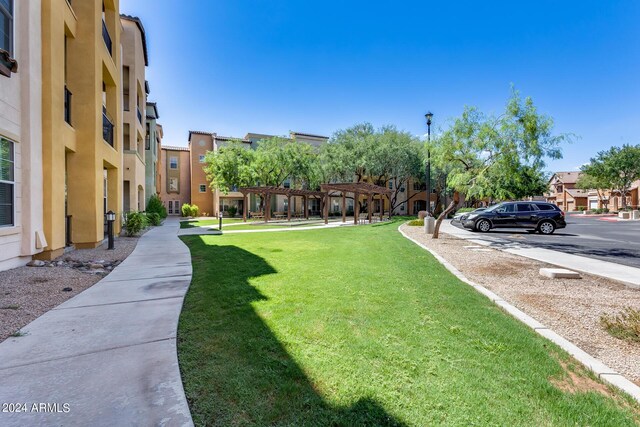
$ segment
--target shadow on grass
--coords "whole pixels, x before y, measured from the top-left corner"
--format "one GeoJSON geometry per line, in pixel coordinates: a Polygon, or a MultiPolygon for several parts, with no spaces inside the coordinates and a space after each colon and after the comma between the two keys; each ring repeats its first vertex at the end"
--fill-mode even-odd
{"type": "Polygon", "coordinates": [[[325,401],[314,385],[253,308],[252,303],[266,298],[248,282],[251,278],[277,273],[264,259],[235,246],[208,245],[198,236],[184,236],[183,240],[191,249],[194,272],[192,284],[186,298],[180,320],[178,342],[180,366],[186,393],[195,424],[202,425],[389,426],[405,425],[391,416],[375,401],[369,398],[360,399],[349,407],[336,407],[325,401]]]}

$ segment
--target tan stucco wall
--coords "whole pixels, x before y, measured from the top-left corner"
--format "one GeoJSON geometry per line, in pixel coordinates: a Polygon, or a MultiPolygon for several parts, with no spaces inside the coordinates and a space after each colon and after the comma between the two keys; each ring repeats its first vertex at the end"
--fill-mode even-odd
{"type": "MultiPolygon", "coordinates": [[[[64,0],[43,0],[42,16],[43,70],[43,158],[44,180],[44,226],[48,244],[46,258],[61,254],[65,244],[65,168],[68,197],[67,214],[73,215],[72,240],[76,247],[94,247],[104,239],[103,170],[107,169],[108,181],[107,211],[122,212],[122,115],[121,64],[119,0],[105,0],[106,10],[105,22],[112,41],[112,55],[107,50],[102,35],[102,0],[74,1],[71,6],[64,0]],[[115,123],[113,148],[103,140],[102,97],[103,81],[107,87],[107,111],[115,123]],[[72,127],[64,121],[64,89],[65,85],[64,34],[68,37],[68,51],[66,85],[72,93],[72,127]]],[[[119,215],[115,225],[116,232],[121,231],[119,215]]]]}
{"type": "Polygon", "coordinates": [[[190,142],[191,182],[191,203],[197,205],[202,215],[206,214],[213,216],[218,215],[218,194],[214,193],[211,189],[206,178],[206,174],[203,169],[204,163],[199,163],[199,155],[205,155],[208,151],[212,151],[216,148],[213,145],[213,135],[193,134],[190,142]],[[201,184],[206,184],[206,192],[202,193],[198,190],[201,184]],[[199,144],[202,141],[204,145],[199,144]]]}
{"type": "Polygon", "coordinates": [[[160,174],[160,197],[165,207],[169,208],[169,201],[177,202],[180,207],[186,203],[191,204],[190,159],[190,153],[187,151],[178,151],[161,149],[161,154],[159,162],[160,174]],[[178,179],[178,191],[169,191],[169,177],[174,177],[178,179]],[[169,157],[178,157],[178,170],[169,170],[169,157]]]}
{"type": "Polygon", "coordinates": [[[42,251],[42,247],[38,247],[36,233],[44,238],[42,218],[42,88],[40,77],[42,72],[41,11],[41,0],[22,0],[15,2],[14,21],[15,35],[13,56],[18,62],[18,73],[13,73],[10,77],[0,76],[0,135],[14,142],[14,226],[0,227],[0,271],[22,265],[30,260],[32,255],[42,251]]]}
{"type": "Polygon", "coordinates": [[[123,124],[129,124],[129,134],[123,136],[124,158],[123,181],[127,181],[129,186],[129,194],[126,194],[123,186],[123,197],[129,200],[123,200],[123,210],[128,206],[130,211],[144,211],[146,207],[145,180],[145,167],[146,109],[146,93],[144,89],[146,75],[142,34],[135,22],[120,18],[122,26],[122,66],[129,68],[128,82],[129,92],[129,99],[123,110],[123,124]],[[138,119],[138,109],[142,115],[142,120],[138,119]],[[140,103],[136,104],[139,96],[140,103]],[[128,136],[128,140],[124,139],[128,136]]]}

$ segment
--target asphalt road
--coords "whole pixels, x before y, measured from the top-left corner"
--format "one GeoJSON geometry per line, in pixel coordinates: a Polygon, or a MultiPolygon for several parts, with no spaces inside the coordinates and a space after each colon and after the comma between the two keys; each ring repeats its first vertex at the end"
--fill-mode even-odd
{"type": "MultiPolygon", "coordinates": [[[[612,222],[603,220],[602,217],[585,216],[580,214],[567,215],[567,227],[557,231],[552,235],[530,234],[522,229],[493,229],[488,233],[478,233],[485,237],[494,236],[527,246],[548,249],[602,260],[635,267],[640,267],[640,221],[624,221],[612,222]]],[[[452,224],[461,227],[458,223],[452,224]]]]}

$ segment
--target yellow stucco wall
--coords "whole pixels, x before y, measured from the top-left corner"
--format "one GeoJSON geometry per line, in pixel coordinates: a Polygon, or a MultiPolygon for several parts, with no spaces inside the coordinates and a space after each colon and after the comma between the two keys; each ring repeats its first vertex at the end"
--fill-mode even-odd
{"type": "MultiPolygon", "coordinates": [[[[128,195],[124,184],[123,186],[123,209],[133,211],[145,211],[145,150],[146,130],[144,125],[145,121],[146,94],[144,89],[145,85],[145,63],[142,34],[135,22],[121,17],[120,21],[123,29],[121,36],[122,46],[122,67],[129,67],[128,82],[129,99],[123,110],[123,124],[128,124],[129,134],[123,136],[124,157],[123,180],[128,182],[128,195]],[[142,115],[142,121],[138,119],[138,109],[142,115]]],[[[124,72],[122,78],[126,78],[124,72]]]]}
{"type": "MultiPolygon", "coordinates": [[[[76,247],[95,247],[104,239],[103,177],[106,169],[107,181],[107,210],[122,212],[122,120],[121,65],[119,0],[105,0],[105,22],[112,41],[112,54],[108,53],[102,34],[102,0],[88,0],[73,2],[71,7],[65,0],[42,0],[43,92],[43,129],[44,225],[48,245],[44,257],[51,257],[61,254],[65,245],[65,214],[72,215],[72,240],[76,247]],[[115,124],[113,148],[103,140],[103,82],[106,87],[107,111],[115,124]],[[71,125],[66,123],[64,117],[64,82],[72,94],[71,111],[71,125]],[[65,211],[65,180],[67,187],[67,206],[65,211]],[[67,37],[67,51],[65,68],[65,33],[67,37]]],[[[121,231],[119,215],[115,225],[116,232],[121,231]]]]}

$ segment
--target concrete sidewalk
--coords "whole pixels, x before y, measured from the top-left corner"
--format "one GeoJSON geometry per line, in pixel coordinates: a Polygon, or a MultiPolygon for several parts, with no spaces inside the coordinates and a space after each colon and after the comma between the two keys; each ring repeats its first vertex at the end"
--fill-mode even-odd
{"type": "Polygon", "coordinates": [[[529,244],[515,242],[495,236],[490,233],[478,233],[459,228],[453,225],[448,220],[441,224],[441,231],[459,238],[465,239],[477,244],[486,246],[506,252],[565,268],[615,280],[623,283],[631,287],[640,288],[640,269],[619,264],[542,248],[538,248],[529,244]]]}
{"type": "Polygon", "coordinates": [[[176,343],[177,326],[184,296],[190,283],[192,270],[189,249],[177,238],[178,220],[167,219],[164,225],[153,229],[142,236],[132,254],[110,274],[92,287],[43,315],[21,330],[27,335],[8,339],[0,344],[0,403],[21,403],[23,412],[0,413],[0,426],[49,425],[81,426],[152,425],[180,426],[193,424],[184,393],[177,360],[176,343]]]}

